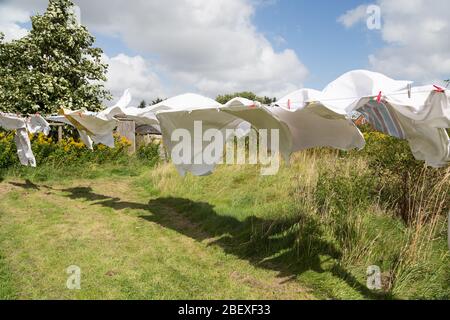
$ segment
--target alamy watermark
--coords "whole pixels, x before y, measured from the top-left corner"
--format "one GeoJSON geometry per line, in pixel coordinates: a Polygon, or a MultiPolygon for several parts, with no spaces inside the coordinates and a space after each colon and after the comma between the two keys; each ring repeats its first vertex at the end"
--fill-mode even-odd
{"type": "Polygon", "coordinates": [[[367,273],[366,271],[367,279],[367,288],[371,290],[380,290],[382,289],[382,285],[381,270],[379,266],[374,265],[367,267],[367,273]]]}
{"type": "Polygon", "coordinates": [[[70,290],[80,290],[81,288],[81,268],[75,265],[71,265],[66,269],[66,273],[70,275],[69,276],[66,282],[66,287],[70,290]]]}
{"type": "Polygon", "coordinates": [[[368,29],[371,30],[380,30],[381,28],[381,10],[380,6],[376,5],[368,5],[366,11],[367,17],[366,24],[368,29]]]}
{"type": "Polygon", "coordinates": [[[204,130],[202,121],[195,121],[193,131],[181,128],[175,129],[172,133],[171,138],[172,146],[171,156],[172,160],[175,165],[206,165],[225,164],[230,165],[241,164],[261,165],[261,175],[273,175],[277,174],[280,166],[280,135],[278,129],[272,129],[250,130],[246,138],[238,138],[241,136],[238,129],[228,129],[220,130],[215,128],[211,128],[204,130]]]}

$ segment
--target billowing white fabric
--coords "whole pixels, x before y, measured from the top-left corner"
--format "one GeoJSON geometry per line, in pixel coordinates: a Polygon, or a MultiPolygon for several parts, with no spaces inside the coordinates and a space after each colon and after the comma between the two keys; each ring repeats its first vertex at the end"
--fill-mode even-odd
{"type": "Polygon", "coordinates": [[[98,113],[98,117],[107,120],[111,120],[117,117],[124,119],[135,121],[137,126],[145,125],[154,126],[159,128],[159,124],[154,112],[150,111],[149,107],[145,108],[138,108],[129,106],[131,99],[131,95],[129,89],[127,89],[119,100],[117,104],[98,113]]]}
{"type": "Polygon", "coordinates": [[[32,151],[31,144],[29,137],[28,132],[33,133],[43,132],[46,135],[48,135],[50,128],[48,123],[39,115],[35,115],[25,118],[12,114],[0,113],[0,127],[1,127],[7,130],[16,130],[16,133],[14,137],[18,156],[21,164],[27,166],[36,167],[36,162],[35,157],[32,151]]]}
{"type": "MultiPolygon", "coordinates": [[[[93,150],[93,142],[91,138],[87,135],[86,131],[82,130],[76,128],[79,134],[79,136],[81,140],[89,150],[93,150]]],[[[75,128],[75,127],[65,116],[59,115],[55,115],[47,117],[47,120],[55,122],[62,123],[69,125],[75,128]]]]}
{"type": "Polygon", "coordinates": [[[322,91],[303,89],[290,94],[276,103],[280,108],[272,109],[281,119],[287,123],[293,135],[294,145],[294,151],[317,146],[328,146],[345,150],[353,148],[362,148],[364,144],[363,137],[357,128],[348,120],[353,112],[357,111],[363,114],[376,129],[385,133],[399,138],[408,140],[412,152],[416,159],[425,161],[429,166],[438,167],[446,165],[450,160],[450,144],[448,135],[445,129],[450,127],[450,107],[449,99],[445,92],[435,92],[435,86],[416,87],[407,89],[411,85],[411,81],[397,81],[378,73],[362,70],[356,70],[347,73],[332,82],[322,91]]]}
{"type": "Polygon", "coordinates": [[[24,128],[18,128],[14,137],[15,145],[16,143],[17,152],[21,165],[27,166],[36,167],[36,160],[34,155],[32,151],[31,144],[28,134],[27,130],[24,128]]]}
{"type": "MultiPolygon", "coordinates": [[[[240,128],[247,123],[258,130],[264,129],[269,130],[278,130],[279,132],[280,146],[279,144],[281,154],[284,158],[286,162],[289,162],[289,158],[292,151],[292,136],[287,124],[276,115],[270,108],[263,106],[258,102],[253,101],[240,97],[238,97],[231,100],[219,109],[235,116],[237,121],[242,120],[236,128],[240,128]]],[[[268,147],[270,148],[270,143],[268,147]]]]}
{"type": "Polygon", "coordinates": [[[385,133],[408,141],[412,152],[416,159],[425,161],[429,166],[436,167],[444,167],[450,160],[450,140],[445,128],[450,128],[450,107],[449,98],[445,92],[436,92],[434,86],[425,86],[412,88],[409,95],[405,90],[385,95],[380,103],[368,98],[361,99],[354,109],[367,115],[368,121],[378,130],[385,133]]]}
{"type": "MultiPolygon", "coordinates": [[[[258,103],[242,98],[237,98],[224,105],[208,98],[193,94],[186,94],[169,99],[151,107],[151,111],[155,113],[160,125],[164,143],[169,152],[172,153],[174,147],[178,142],[174,143],[172,140],[172,134],[177,129],[184,129],[188,131],[193,138],[191,142],[192,151],[190,164],[177,164],[176,166],[180,174],[185,175],[187,171],[199,176],[211,174],[216,165],[222,161],[222,154],[218,154],[212,163],[204,163],[201,158],[202,152],[210,143],[202,140],[203,133],[210,129],[216,129],[221,132],[223,140],[221,143],[225,149],[226,142],[235,134],[235,129],[248,129],[250,125],[257,129],[278,129],[280,133],[280,152],[288,159],[291,147],[291,137],[288,127],[278,119],[264,107],[258,103]],[[201,121],[202,125],[202,131],[201,136],[195,134],[194,127],[195,121],[201,121]],[[195,137],[201,140],[202,141],[195,141],[195,137]]],[[[238,137],[242,134],[238,133],[238,137]]]]}
{"type": "Polygon", "coordinates": [[[204,149],[209,143],[202,141],[203,133],[209,129],[218,129],[222,133],[223,139],[222,144],[224,145],[229,137],[227,135],[227,129],[233,129],[240,123],[236,123],[236,117],[219,110],[222,105],[211,99],[199,95],[191,94],[185,94],[164,101],[148,108],[148,112],[154,112],[159,122],[164,144],[171,155],[175,144],[172,140],[172,133],[177,129],[186,129],[191,135],[191,147],[192,151],[190,164],[176,164],[177,169],[183,177],[188,171],[197,176],[202,176],[211,174],[222,155],[217,155],[213,164],[207,164],[202,161],[198,161],[204,149]],[[202,121],[202,131],[200,136],[194,134],[194,127],[195,121],[202,121]]]}
{"type": "Polygon", "coordinates": [[[0,113],[0,127],[1,127],[6,130],[13,130],[22,129],[20,128],[26,129],[26,123],[25,119],[14,114],[0,113]]]}
{"type": "Polygon", "coordinates": [[[322,97],[320,100],[327,108],[338,113],[343,112],[346,114],[350,114],[355,108],[361,98],[378,96],[379,92],[386,94],[395,92],[406,89],[413,82],[409,81],[400,81],[394,80],[382,74],[365,70],[354,70],[344,74],[326,86],[326,87],[322,92],[322,97]]]}
{"type": "Polygon", "coordinates": [[[316,147],[333,147],[341,150],[362,149],[365,145],[364,137],[356,126],[346,114],[345,111],[335,112],[319,102],[313,102],[322,95],[316,90],[303,89],[295,92],[281,99],[276,103],[280,107],[273,107],[269,110],[277,115],[281,120],[287,124],[292,135],[293,145],[292,152],[303,150],[316,147]]]}
{"type": "Polygon", "coordinates": [[[42,116],[38,115],[32,115],[26,119],[26,123],[28,131],[29,132],[33,134],[41,132],[45,134],[47,136],[50,132],[50,127],[48,123],[42,116]]]}
{"type": "Polygon", "coordinates": [[[114,148],[114,141],[113,132],[117,125],[117,120],[113,119],[106,119],[99,117],[97,113],[85,111],[85,110],[72,111],[64,109],[62,109],[61,112],[79,131],[84,131],[91,138],[94,143],[99,144],[103,144],[111,148],[114,148]]]}

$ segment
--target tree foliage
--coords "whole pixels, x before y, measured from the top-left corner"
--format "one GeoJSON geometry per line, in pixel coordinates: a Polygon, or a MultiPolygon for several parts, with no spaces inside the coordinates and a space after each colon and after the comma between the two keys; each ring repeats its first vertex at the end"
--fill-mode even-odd
{"type": "Polygon", "coordinates": [[[253,101],[257,101],[263,104],[269,105],[275,102],[276,102],[276,98],[264,97],[259,97],[255,94],[253,92],[249,92],[245,91],[246,92],[239,92],[232,94],[230,94],[220,95],[216,97],[216,101],[222,104],[224,104],[236,97],[242,97],[253,101]]]}
{"type": "Polygon", "coordinates": [[[142,100],[139,105],[139,106],[137,107],[142,109],[146,107],[147,105],[146,101],[144,100],[142,100]]]}
{"type": "Polygon", "coordinates": [[[84,108],[90,110],[99,110],[104,99],[110,99],[110,94],[104,87],[104,82],[106,78],[107,65],[101,62],[102,49],[93,47],[95,39],[85,27],[78,24],[72,9],[73,3],[69,0],[49,0],[48,10],[43,14],[31,17],[32,27],[28,35],[18,40],[6,42],[0,34],[0,111],[28,114],[39,113],[47,114],[56,112],[60,107],[75,109],[84,108]]]}

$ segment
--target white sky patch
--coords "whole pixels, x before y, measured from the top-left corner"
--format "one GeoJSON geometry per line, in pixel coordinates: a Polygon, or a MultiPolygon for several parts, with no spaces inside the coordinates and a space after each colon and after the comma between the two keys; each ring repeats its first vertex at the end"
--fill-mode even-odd
{"type": "MultiPolygon", "coordinates": [[[[152,72],[151,67],[145,59],[140,56],[131,57],[124,54],[120,54],[111,58],[106,55],[103,56],[103,61],[109,65],[107,77],[108,79],[106,86],[115,98],[120,97],[125,89],[130,88],[133,99],[131,105],[136,106],[144,99],[148,103],[159,97],[167,97],[158,76],[158,75],[152,72]]],[[[113,104],[113,101],[108,104],[113,104]]]]}
{"type": "Polygon", "coordinates": [[[4,3],[0,5],[0,31],[5,34],[5,40],[8,41],[20,39],[28,33],[28,30],[20,26],[20,23],[25,23],[29,21],[29,17],[30,15],[28,11],[18,8],[16,8],[8,4],[4,3]]]}

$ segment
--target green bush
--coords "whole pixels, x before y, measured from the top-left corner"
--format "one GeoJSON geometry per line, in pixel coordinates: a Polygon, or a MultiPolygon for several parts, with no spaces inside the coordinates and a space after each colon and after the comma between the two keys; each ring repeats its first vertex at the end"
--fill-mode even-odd
{"type": "MultiPolygon", "coordinates": [[[[410,223],[415,218],[413,214],[415,206],[418,206],[420,201],[427,198],[433,198],[434,186],[439,185],[443,179],[446,169],[439,169],[427,168],[423,161],[416,160],[410,151],[410,147],[407,141],[388,136],[378,132],[368,131],[364,133],[366,141],[366,148],[357,155],[365,158],[369,165],[370,174],[377,178],[377,188],[382,203],[395,210],[398,214],[406,223],[410,223]]],[[[450,204],[450,192],[445,202],[450,204]]],[[[450,209],[448,204],[443,210],[450,209]]]]}
{"type": "Polygon", "coordinates": [[[138,159],[142,160],[143,161],[151,166],[154,166],[159,160],[160,156],[159,152],[160,148],[160,144],[158,143],[152,142],[152,143],[146,146],[142,146],[138,149],[136,154],[138,159]]]}
{"type": "MultiPolygon", "coordinates": [[[[103,164],[107,162],[126,163],[128,158],[127,150],[129,143],[125,138],[115,136],[115,148],[111,148],[101,145],[96,145],[93,151],[89,150],[83,143],[78,140],[71,138],[64,139],[60,142],[54,142],[52,138],[46,137],[42,134],[31,136],[32,149],[38,166],[45,165],[50,165],[55,167],[66,166],[72,166],[87,163],[103,164]]],[[[0,134],[0,168],[5,169],[16,166],[20,166],[16,147],[13,140],[14,132],[0,134]]]]}

